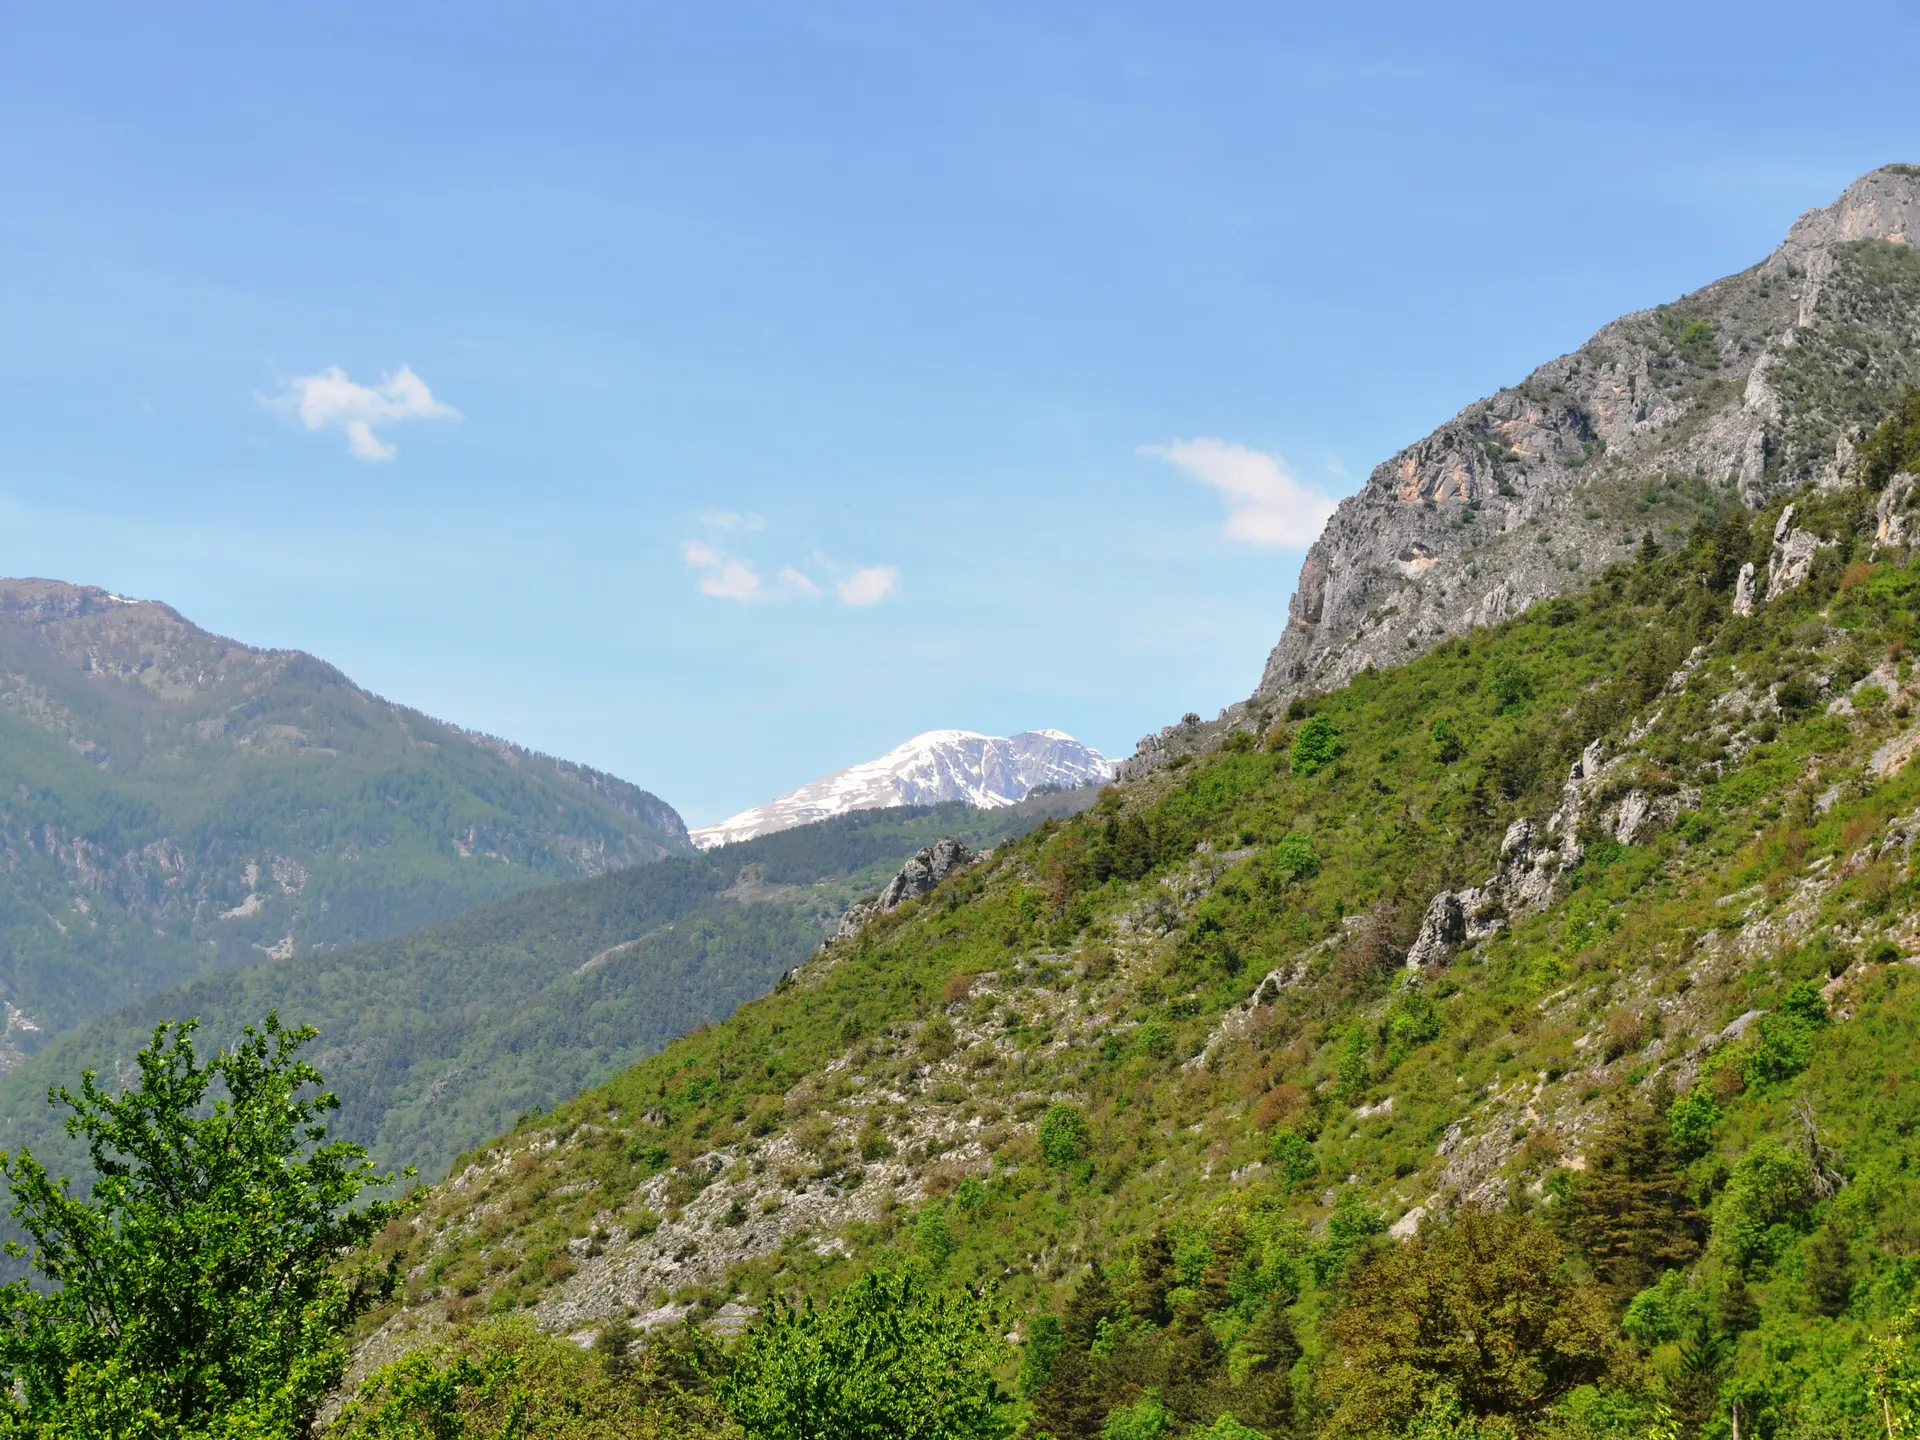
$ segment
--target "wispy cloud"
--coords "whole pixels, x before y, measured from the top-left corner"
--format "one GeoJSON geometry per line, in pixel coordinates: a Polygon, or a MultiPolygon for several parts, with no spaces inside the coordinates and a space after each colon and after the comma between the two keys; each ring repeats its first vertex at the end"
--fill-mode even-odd
{"type": "Polygon", "coordinates": [[[683,555],[688,567],[700,573],[698,588],[704,594],[746,605],[778,600],[818,597],[820,587],[808,576],[792,567],[782,567],[771,583],[765,581],[751,561],[729,554],[706,542],[686,539],[682,544],[683,555]]]}
{"type": "Polygon", "coordinates": [[[898,577],[897,568],[890,566],[874,566],[857,569],[837,584],[837,592],[843,603],[850,606],[868,606],[879,602],[895,590],[898,577]]]}
{"type": "Polygon", "coordinates": [[[365,462],[392,460],[398,449],[375,434],[375,427],[415,419],[458,419],[461,412],[435,398],[429,386],[408,366],[404,365],[372,387],[354,382],[341,367],[330,367],[318,374],[293,378],[282,394],[265,403],[292,414],[308,432],[341,428],[347,437],[349,453],[365,462]]]}
{"type": "MultiPolygon", "coordinates": [[[[754,561],[735,552],[729,543],[687,538],[680,543],[686,565],[699,575],[698,588],[703,594],[748,605],[774,601],[820,599],[823,585],[806,572],[792,565],[781,565],[770,581],[764,578],[754,561]]],[[[895,566],[869,566],[844,575],[829,557],[816,553],[813,559],[816,574],[824,570],[835,595],[845,605],[859,607],[874,605],[894,592],[899,576],[895,566]]],[[[725,513],[703,517],[708,525],[722,532],[760,529],[759,518],[725,513]]]]}
{"type": "Polygon", "coordinates": [[[1261,547],[1301,548],[1312,544],[1337,506],[1333,499],[1296,481],[1279,457],[1215,438],[1202,437],[1141,447],[1141,453],[1168,462],[1221,493],[1230,511],[1224,529],[1228,537],[1261,547]]]}

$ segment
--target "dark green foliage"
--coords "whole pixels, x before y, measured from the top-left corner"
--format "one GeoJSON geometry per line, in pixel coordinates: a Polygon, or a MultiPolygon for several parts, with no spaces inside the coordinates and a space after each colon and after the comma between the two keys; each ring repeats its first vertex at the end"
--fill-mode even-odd
{"type": "Polygon", "coordinates": [[[1465,756],[1467,747],[1451,717],[1443,716],[1434,721],[1430,733],[1436,761],[1443,765],[1452,765],[1465,756]]]}
{"type": "Polygon", "coordinates": [[[86,1198],[75,1198],[25,1151],[0,1158],[14,1200],[11,1215],[27,1236],[24,1255],[50,1291],[18,1280],[0,1290],[7,1321],[0,1333],[0,1420],[39,1433],[188,1436],[243,1415],[276,1436],[301,1431],[345,1366],[344,1334],[356,1317],[389,1295],[397,1277],[394,1265],[340,1268],[339,1257],[367,1244],[403,1207],[390,1200],[355,1206],[363,1188],[391,1181],[374,1175],[361,1147],[327,1139],[323,1116],[338,1105],[329,1093],[300,1093],[322,1083],[320,1073],[295,1056],[313,1032],[283,1029],[271,1014],[263,1027],[201,1065],[191,1042],[192,1024],[159,1029],[137,1058],[139,1085],[116,1095],[85,1073],[79,1095],[60,1089],[69,1133],[84,1143],[97,1176],[86,1198]]]}
{"type": "Polygon", "coordinates": [[[1006,1398],[992,1376],[1003,1350],[990,1300],[960,1291],[935,1289],[912,1271],[877,1270],[866,1274],[819,1308],[809,1298],[796,1308],[780,1297],[749,1330],[737,1351],[715,1366],[714,1395],[750,1440],[983,1440],[1011,1433],[1006,1398]]]}
{"type": "Polygon", "coordinates": [[[1566,1222],[1569,1235],[1618,1304],[1652,1283],[1663,1271],[1686,1265],[1700,1252],[1706,1223],[1692,1200],[1669,1133],[1668,1115],[1659,1095],[1645,1097],[1623,1093],[1615,1096],[1606,1118],[1588,1149],[1586,1169],[1576,1176],[1568,1193],[1566,1222]]]}
{"type": "Polygon", "coordinates": [[[1817,1313],[1831,1317],[1844,1313],[1851,1298],[1854,1284],[1854,1262],[1848,1237],[1831,1216],[1816,1232],[1807,1244],[1803,1281],[1808,1301],[1817,1313]]]}
{"type": "Polygon", "coordinates": [[[1876,490],[1882,489],[1895,473],[1920,473],[1920,389],[1908,384],[1892,413],[1873,430],[1859,448],[1855,472],[1862,483],[1876,490]]]}

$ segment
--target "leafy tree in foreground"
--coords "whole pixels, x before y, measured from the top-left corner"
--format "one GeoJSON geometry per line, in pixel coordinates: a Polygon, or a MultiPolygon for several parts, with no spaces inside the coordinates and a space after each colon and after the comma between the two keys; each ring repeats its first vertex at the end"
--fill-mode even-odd
{"type": "Polygon", "coordinates": [[[351,1321],[392,1292],[397,1264],[346,1263],[408,1203],[382,1199],[354,1208],[364,1187],[392,1182],[374,1174],[361,1146],[327,1139],[322,1115],[338,1106],[316,1069],[295,1057],[314,1030],[285,1030],[271,1013],[260,1030],[201,1065],[192,1046],[193,1021],[161,1025],[137,1058],[139,1085],[112,1095],[87,1070],[78,1096],[63,1087],[48,1098],[69,1108],[66,1131],[86,1145],[97,1178],[84,1199],[25,1152],[0,1157],[14,1200],[11,1213],[31,1242],[8,1246],[47,1282],[44,1290],[24,1279],[0,1288],[0,1434],[113,1436],[120,1440],[207,1435],[273,1437],[305,1435],[321,1399],[345,1368],[343,1336],[351,1321]]]}
{"type": "Polygon", "coordinates": [[[1004,1351],[989,1298],[960,1290],[933,1290],[916,1271],[870,1271],[817,1309],[809,1298],[798,1309],[777,1298],[714,1378],[714,1395],[751,1440],[994,1440],[1009,1433],[1008,1400],[991,1373],[1004,1351]]]}

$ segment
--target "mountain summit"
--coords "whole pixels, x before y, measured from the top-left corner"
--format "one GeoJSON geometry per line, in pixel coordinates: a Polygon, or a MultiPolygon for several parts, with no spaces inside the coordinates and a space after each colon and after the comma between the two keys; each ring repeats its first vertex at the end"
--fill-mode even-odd
{"type": "Polygon", "coordinates": [[[1402,664],[1448,638],[1518,615],[1542,598],[1583,589],[1614,564],[1633,557],[1647,533],[1667,550],[1695,524],[1815,481],[1829,487],[1848,478],[1857,442],[1917,377],[1912,321],[1920,297],[1920,167],[1892,164],[1861,177],[1830,206],[1806,212],[1762,262],[1673,301],[1622,317],[1514,385],[1478,401],[1374,469],[1363,489],[1343,501],[1305,558],[1284,628],[1252,699],[1203,724],[1196,716],[1144,738],[1122,774],[1140,775],[1178,754],[1201,750],[1301,694],[1333,689],[1367,669],[1402,664]]]}
{"type": "Polygon", "coordinates": [[[1099,753],[1057,730],[1028,731],[1008,738],[951,729],[924,732],[878,758],[833,772],[780,798],[689,833],[694,845],[707,849],[814,822],[854,810],[959,801],[982,809],[1016,804],[1042,785],[1069,787],[1112,778],[1113,764],[1099,753]]]}

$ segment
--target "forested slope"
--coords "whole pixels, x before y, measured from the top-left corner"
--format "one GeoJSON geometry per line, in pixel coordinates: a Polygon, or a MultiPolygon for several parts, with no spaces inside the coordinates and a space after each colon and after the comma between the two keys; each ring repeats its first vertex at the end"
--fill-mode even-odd
{"type": "Polygon", "coordinates": [[[285,1023],[319,1028],[316,1061],[344,1102],[334,1132],[368,1145],[381,1163],[437,1178],[456,1153],[600,1080],[680,1034],[722,1018],[810,956],[851,902],[879,888],[909,854],[941,834],[955,833],[982,847],[1088,803],[1087,792],[1045,795],[1005,810],[985,812],[958,805],[863,812],[738,845],[517,895],[423,930],[374,944],[207,977],[80,1028],[0,1082],[0,1144],[72,1162],[44,1093],[87,1068],[120,1074],[163,1019],[199,1019],[205,1047],[232,1043],[245,1025],[276,1009],[285,1023]]]}
{"type": "Polygon", "coordinates": [[[916,1263],[950,1283],[992,1284],[1020,1346],[1003,1371],[1031,1431],[1065,1437],[1195,1434],[1226,1411],[1263,1434],[1724,1433],[1739,1406],[1743,1435],[1879,1433],[1868,1340],[1897,1328],[1920,1280],[1919,892],[1910,849],[1920,829],[1920,726],[1911,712],[1920,584],[1904,525],[1920,431],[1913,402],[1875,436],[1852,483],[1706,522],[1678,549],[1649,542],[1591,587],[1293,705],[1267,729],[1108,791],[1089,813],[1045,826],[813,959],[777,990],[466,1158],[406,1233],[408,1299],[370,1334],[366,1360],[514,1311],[583,1340],[837,1286],[877,1265],[916,1263]]]}
{"type": "Polygon", "coordinates": [[[299,652],[258,650],[201,630],[164,605],[46,580],[0,580],[0,997],[8,1006],[0,1070],[72,1025],[200,975],[394,935],[538,884],[602,873],[691,849],[680,817],[660,799],[620,779],[456,728],[366,692],[325,662],[299,652]]]}

